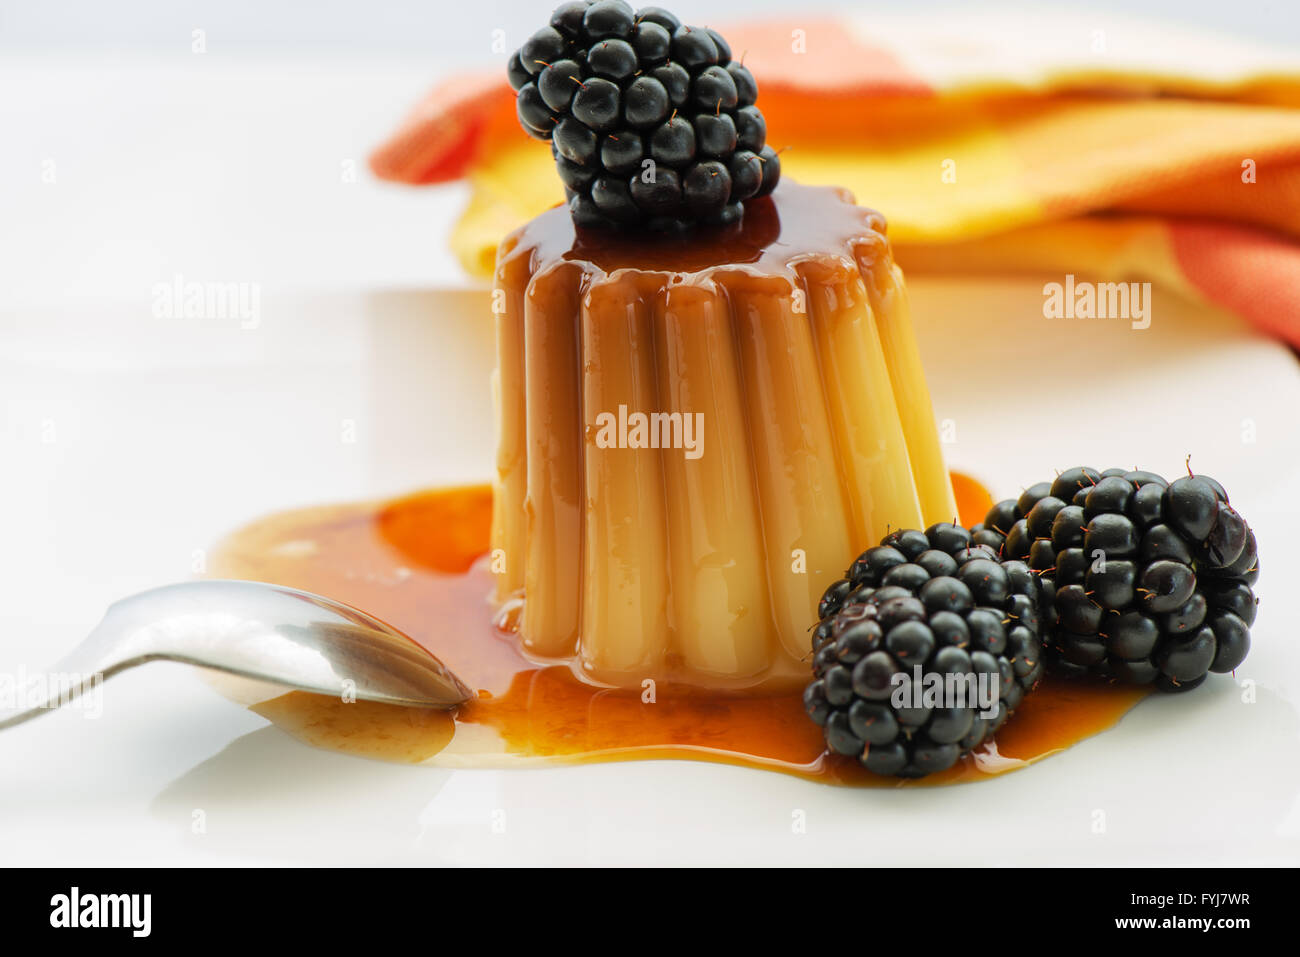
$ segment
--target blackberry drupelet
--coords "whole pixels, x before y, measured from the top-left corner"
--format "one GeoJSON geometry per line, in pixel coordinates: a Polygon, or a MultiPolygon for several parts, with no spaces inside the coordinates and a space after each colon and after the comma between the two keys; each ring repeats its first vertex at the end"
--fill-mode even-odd
{"type": "Polygon", "coordinates": [[[1043,674],[1037,603],[1038,583],[1025,563],[998,561],[991,550],[972,543],[972,535],[959,525],[940,523],[925,531],[895,531],[858,557],[843,578],[828,587],[818,607],[820,620],[813,632],[813,681],[804,692],[807,714],[823,728],[827,746],[833,752],[857,757],[870,771],[887,776],[920,777],[949,767],[990,738],[1043,674]],[[962,701],[946,696],[918,708],[909,696],[919,665],[923,687],[945,679],[950,689],[962,682],[985,680],[985,688],[996,692],[996,714],[987,718],[973,693],[962,701]]]}
{"type": "Polygon", "coordinates": [[[1255,534],[1232,507],[1222,486],[1210,477],[1190,474],[1171,483],[1151,472],[1078,467],[1064,471],[1053,482],[1034,485],[1017,499],[997,503],[972,533],[977,542],[998,547],[1003,558],[1026,561],[1040,579],[1045,658],[1049,672],[1070,676],[1093,674],[1129,683],[1153,683],[1163,691],[1186,691],[1201,685],[1209,672],[1230,672],[1244,660],[1250,645],[1249,628],[1255,617],[1256,599],[1251,588],[1259,576],[1255,534]]]}
{"type": "Polygon", "coordinates": [[[653,6],[636,11],[622,0],[576,0],[557,7],[548,25],[534,33],[510,59],[506,72],[517,95],[517,119],[529,134],[550,143],[575,223],[579,226],[681,231],[702,223],[725,225],[740,221],[746,200],[772,192],[780,178],[780,161],[766,142],[766,124],[755,104],[758,89],[751,72],[733,58],[728,44],[715,30],[682,24],[673,14],[653,6]]]}

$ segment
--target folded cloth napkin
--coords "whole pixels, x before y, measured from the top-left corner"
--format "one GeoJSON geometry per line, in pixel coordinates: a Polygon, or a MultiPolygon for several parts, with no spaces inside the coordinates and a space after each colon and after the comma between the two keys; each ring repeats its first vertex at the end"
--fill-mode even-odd
{"type": "MultiPolygon", "coordinates": [[[[803,182],[840,184],[887,216],[899,261],[907,271],[1016,272],[1149,281],[1228,309],[1273,335],[1300,347],[1300,53],[1109,15],[986,11],[926,17],[865,15],[719,26],[757,79],[771,146],[782,150],[783,174],[803,182]]],[[[431,91],[370,162],[381,179],[429,185],[467,176],[472,186],[471,202],[452,234],[452,247],[471,274],[490,276],[498,240],[527,219],[564,199],[548,148],[519,130],[503,64],[499,71],[468,80],[462,76],[431,91]]]]}

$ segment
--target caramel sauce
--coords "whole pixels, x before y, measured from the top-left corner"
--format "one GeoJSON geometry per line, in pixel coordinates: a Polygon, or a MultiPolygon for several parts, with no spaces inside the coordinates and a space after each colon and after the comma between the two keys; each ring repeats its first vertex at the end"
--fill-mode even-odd
{"type": "Polygon", "coordinates": [[[872,209],[855,205],[852,194],[841,188],[802,185],[786,178],[773,195],[747,200],[743,219],[735,225],[648,237],[643,233],[590,232],[575,226],[567,206],[560,205],[540,214],[505,241],[508,256],[517,252],[531,258],[535,267],[546,268],[561,262],[571,262],[590,272],[608,276],[628,270],[652,285],[709,282],[723,269],[761,277],[783,275],[792,278],[800,261],[838,255],[849,263],[853,247],[864,244],[879,248],[886,226],[883,215],[872,209]]]}
{"type": "MultiPolygon", "coordinates": [[[[339,700],[296,691],[253,704],[255,711],[307,744],[376,759],[457,767],[507,767],[538,763],[581,763],[642,759],[701,760],[776,770],[827,783],[858,786],[938,785],[976,780],[1023,767],[1115,724],[1146,693],[1143,689],[1051,681],[1026,698],[992,744],[947,771],[913,783],[871,775],[853,760],[825,754],[820,729],[805,718],[798,690],[775,693],[718,693],[660,683],[652,691],[604,689],[580,681],[568,667],[527,659],[514,636],[498,628],[489,598],[495,585],[481,558],[487,550],[492,507],[489,487],[475,486],[423,492],[388,502],[295,510],[257,521],[227,538],[210,566],[215,576],[266,581],[304,589],[355,605],[401,629],[445,662],[479,696],[454,713],[339,700]]],[[[961,521],[978,522],[992,500],[971,478],[953,475],[961,521]]]]}

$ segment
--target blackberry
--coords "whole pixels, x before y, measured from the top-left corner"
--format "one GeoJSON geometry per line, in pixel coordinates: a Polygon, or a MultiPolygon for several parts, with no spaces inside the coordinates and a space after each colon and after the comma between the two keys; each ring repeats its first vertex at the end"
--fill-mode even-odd
{"type": "Polygon", "coordinates": [[[1258,577],[1258,552],[1253,532],[1231,505],[1224,487],[1210,477],[1189,474],[1172,482],[1146,471],[1077,467],[1061,473],[1053,482],[1033,486],[1017,499],[996,503],[972,535],[983,544],[997,544],[1004,559],[1027,561],[1039,578],[1045,661],[1049,672],[1069,676],[1096,675],[1129,683],[1154,684],[1163,691],[1184,691],[1200,686],[1209,672],[1231,672],[1248,653],[1257,599],[1251,589],[1258,577]]]}
{"type": "Polygon", "coordinates": [[[946,769],[991,737],[1043,674],[1037,598],[1038,583],[1025,562],[997,560],[989,549],[973,545],[971,533],[957,524],[940,523],[925,531],[896,531],[860,555],[842,579],[828,586],[819,605],[820,620],[813,630],[813,679],[803,696],[807,714],[822,727],[829,751],[857,757],[866,768],[878,774],[914,778],[946,769]]]}
{"type": "Polygon", "coordinates": [[[729,225],[742,219],[745,202],[775,190],[780,177],[780,160],[766,142],[766,124],[755,103],[758,88],[750,71],[734,59],[725,38],[712,29],[685,25],[662,8],[647,7],[635,12],[624,0],[577,0],[557,7],[548,25],[534,33],[510,59],[507,68],[520,123],[528,134],[550,143],[575,224],[588,228],[682,231],[700,224],[729,225]]]}

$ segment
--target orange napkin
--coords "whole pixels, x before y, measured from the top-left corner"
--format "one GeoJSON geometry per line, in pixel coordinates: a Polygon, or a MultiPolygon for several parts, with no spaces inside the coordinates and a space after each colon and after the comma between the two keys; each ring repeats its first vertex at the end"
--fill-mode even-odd
{"type": "MultiPolygon", "coordinates": [[[[1107,280],[1145,280],[1234,311],[1267,332],[1300,347],[1300,54],[1110,15],[997,15],[985,12],[927,17],[869,15],[718,26],[758,80],[770,145],[782,151],[783,175],[806,182],[841,184],[887,216],[898,259],[906,270],[942,272],[1031,272],[1060,279],[1066,274],[1107,280]]],[[[547,148],[519,130],[503,64],[497,71],[448,83],[432,91],[370,159],[376,176],[409,184],[430,184],[468,177],[473,195],[450,240],[469,273],[490,276],[497,241],[510,230],[564,198],[547,148]]]]}

